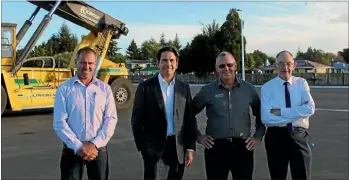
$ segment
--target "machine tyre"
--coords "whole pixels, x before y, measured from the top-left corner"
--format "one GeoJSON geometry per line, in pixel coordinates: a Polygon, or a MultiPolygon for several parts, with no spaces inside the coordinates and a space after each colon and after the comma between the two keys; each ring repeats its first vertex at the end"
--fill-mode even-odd
{"type": "Polygon", "coordinates": [[[1,115],[2,115],[6,108],[8,99],[7,94],[4,87],[3,86],[2,84],[1,87],[1,115]]]}
{"type": "Polygon", "coordinates": [[[133,103],[135,94],[133,85],[131,81],[127,79],[123,78],[118,78],[114,80],[113,80],[111,84],[110,84],[114,97],[117,109],[127,109],[131,107],[133,103]]]}

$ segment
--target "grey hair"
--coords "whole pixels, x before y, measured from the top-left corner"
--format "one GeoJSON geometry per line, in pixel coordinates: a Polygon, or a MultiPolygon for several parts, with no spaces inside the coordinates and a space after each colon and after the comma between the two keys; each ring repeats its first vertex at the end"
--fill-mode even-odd
{"type": "Polygon", "coordinates": [[[289,54],[293,59],[293,54],[290,52],[286,50],[282,50],[284,51],[280,51],[276,56],[276,61],[277,63],[279,61],[279,57],[284,54],[289,54]]]}
{"type": "Polygon", "coordinates": [[[234,59],[235,59],[233,55],[229,52],[225,51],[224,51],[220,53],[219,53],[216,58],[216,66],[220,57],[230,56],[234,59]]]}

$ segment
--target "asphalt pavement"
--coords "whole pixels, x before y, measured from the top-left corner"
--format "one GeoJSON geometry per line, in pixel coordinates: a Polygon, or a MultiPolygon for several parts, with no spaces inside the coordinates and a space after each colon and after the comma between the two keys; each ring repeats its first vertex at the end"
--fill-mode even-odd
{"type": "MultiPolygon", "coordinates": [[[[8,113],[3,116],[1,122],[1,144],[2,148],[1,155],[1,179],[60,179],[59,163],[61,154],[62,144],[52,129],[52,109],[46,109],[40,110],[8,113]]],[[[311,89],[317,108],[315,115],[311,117],[310,126],[311,141],[316,145],[313,148],[313,162],[312,175],[313,179],[348,179],[348,96],[349,94],[348,89],[311,89]]],[[[118,111],[119,120],[113,137],[109,144],[110,170],[110,179],[142,179],[143,169],[141,156],[137,151],[133,140],[130,123],[131,110],[118,111]]],[[[196,154],[194,163],[191,167],[186,169],[184,179],[206,179],[204,165],[203,148],[198,144],[198,150],[196,154]]],[[[264,143],[255,150],[255,170],[254,175],[255,179],[269,179],[265,150],[264,151],[264,143]]],[[[205,125],[205,110],[197,116],[200,128],[203,132],[205,125]]],[[[192,92],[193,96],[197,93],[200,87],[192,87],[192,92]]],[[[87,179],[86,170],[84,179],[87,179]]]]}

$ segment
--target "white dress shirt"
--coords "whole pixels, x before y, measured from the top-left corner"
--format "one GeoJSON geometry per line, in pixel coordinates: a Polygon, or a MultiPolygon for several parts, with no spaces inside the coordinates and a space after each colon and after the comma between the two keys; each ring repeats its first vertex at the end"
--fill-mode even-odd
{"type": "Polygon", "coordinates": [[[278,76],[263,85],[261,89],[261,118],[263,123],[267,126],[285,126],[291,122],[294,127],[298,127],[309,128],[309,117],[314,114],[315,110],[315,104],[313,99],[310,93],[310,89],[308,84],[306,80],[302,78],[293,76],[287,81],[290,94],[291,104],[291,108],[286,108],[285,93],[285,88],[284,81],[278,76]],[[272,109],[281,109],[281,116],[274,115],[269,111],[272,109]]]}
{"type": "Polygon", "coordinates": [[[106,146],[108,142],[114,133],[115,127],[118,120],[114,97],[111,89],[109,85],[95,78],[87,87],[75,76],[74,77],[60,85],[57,89],[55,97],[53,127],[59,138],[66,144],[68,148],[73,149],[76,153],[82,146],[84,141],[90,141],[95,144],[97,148],[106,146]]]}
{"type": "Polygon", "coordinates": [[[174,107],[174,94],[175,78],[169,83],[164,80],[159,73],[158,76],[159,83],[161,88],[163,100],[164,100],[165,108],[167,123],[167,136],[170,136],[175,134],[174,123],[174,115],[173,111],[174,107]]]}

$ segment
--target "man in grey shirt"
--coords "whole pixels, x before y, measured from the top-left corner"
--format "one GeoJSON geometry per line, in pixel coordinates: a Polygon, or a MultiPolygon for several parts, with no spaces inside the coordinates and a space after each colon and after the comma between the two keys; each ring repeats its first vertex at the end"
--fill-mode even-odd
{"type": "Polygon", "coordinates": [[[204,86],[200,91],[193,99],[193,114],[196,115],[206,107],[207,123],[206,134],[202,136],[201,131],[197,130],[198,137],[197,142],[205,146],[205,162],[207,179],[227,179],[230,171],[232,174],[233,179],[252,179],[254,163],[253,150],[261,141],[265,133],[265,126],[262,124],[260,116],[260,99],[253,85],[245,81],[236,78],[236,74],[237,66],[234,58],[229,52],[221,52],[216,59],[216,70],[219,76],[217,80],[204,86]],[[250,106],[256,119],[255,125],[256,129],[255,135],[251,136],[251,129],[250,106]]]}

